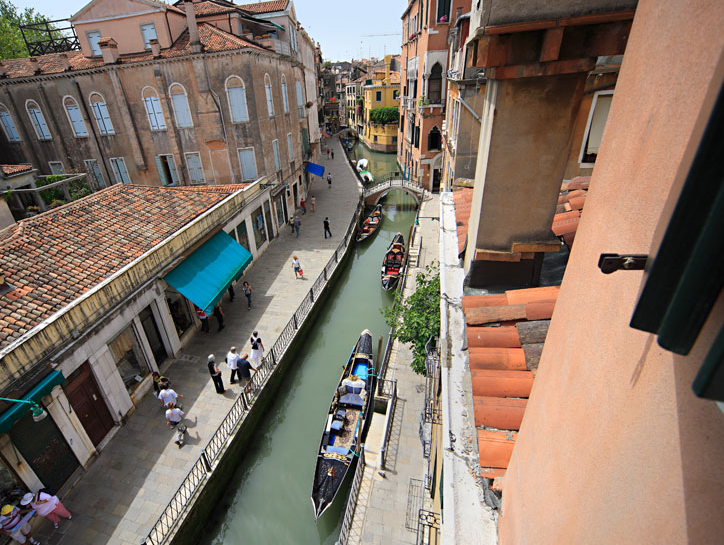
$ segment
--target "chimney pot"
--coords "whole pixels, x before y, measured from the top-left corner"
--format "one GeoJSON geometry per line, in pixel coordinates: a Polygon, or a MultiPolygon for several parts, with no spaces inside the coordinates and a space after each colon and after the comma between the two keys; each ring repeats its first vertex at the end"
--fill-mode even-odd
{"type": "Polygon", "coordinates": [[[114,64],[118,62],[118,51],[117,42],[112,38],[102,38],[98,41],[98,45],[102,52],[102,56],[104,64],[114,64]]]}
{"type": "Polygon", "coordinates": [[[231,14],[231,29],[233,34],[240,36],[243,34],[243,28],[241,18],[241,14],[237,12],[231,14]]]}
{"type": "Polygon", "coordinates": [[[149,40],[150,45],[153,58],[159,58],[161,49],[158,39],[153,39],[149,40]]]}

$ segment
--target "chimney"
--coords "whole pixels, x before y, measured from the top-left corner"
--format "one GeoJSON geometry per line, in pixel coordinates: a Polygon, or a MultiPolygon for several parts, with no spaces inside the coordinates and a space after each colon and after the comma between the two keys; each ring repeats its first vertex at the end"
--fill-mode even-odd
{"type": "Polygon", "coordinates": [[[112,38],[102,38],[97,42],[101,50],[104,64],[114,64],[118,62],[118,53],[117,42],[112,38]]]}
{"type": "Polygon", "coordinates": [[[192,53],[201,53],[201,44],[195,15],[193,2],[189,0],[184,0],[184,7],[186,15],[190,46],[192,53]]]}
{"type": "Polygon", "coordinates": [[[60,65],[63,71],[68,71],[71,69],[68,56],[67,53],[60,53],[57,58],[60,65]]]}
{"type": "Polygon", "coordinates": [[[41,68],[36,57],[30,57],[29,59],[30,65],[32,68],[34,72],[34,74],[38,74],[41,72],[41,68]]]}
{"type": "Polygon", "coordinates": [[[243,32],[243,28],[241,20],[241,14],[237,12],[231,14],[231,27],[232,33],[238,36],[242,36],[243,32]]]}
{"type": "Polygon", "coordinates": [[[160,56],[160,52],[161,50],[159,40],[154,38],[149,40],[149,43],[151,47],[151,50],[153,58],[159,58],[160,56]]]}

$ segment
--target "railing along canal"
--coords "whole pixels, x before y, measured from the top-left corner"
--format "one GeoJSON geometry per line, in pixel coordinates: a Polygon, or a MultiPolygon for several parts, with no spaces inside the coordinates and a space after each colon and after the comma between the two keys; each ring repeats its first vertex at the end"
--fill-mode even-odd
{"type": "Polygon", "coordinates": [[[380,469],[385,471],[386,467],[387,455],[388,449],[387,449],[392,429],[397,400],[397,379],[389,380],[383,379],[379,382],[383,382],[383,389],[390,389],[389,394],[388,409],[386,417],[385,427],[380,454],[380,469]]]}
{"type": "Polygon", "coordinates": [[[338,540],[336,545],[346,545],[349,538],[349,534],[353,520],[362,478],[366,466],[365,455],[365,445],[362,443],[357,466],[355,472],[353,481],[348,498],[338,540]]]}
{"type": "MultiPolygon", "coordinates": [[[[315,302],[328,283],[351,242],[361,214],[365,208],[361,199],[343,239],[273,345],[252,377],[246,391],[241,393],[237,398],[196,462],[142,543],[146,545],[162,545],[172,533],[184,513],[214,469],[215,463],[237,427],[244,417],[267,383],[269,378],[281,360],[312,309],[315,302]]],[[[363,452],[359,460],[363,462],[363,452]]]]}

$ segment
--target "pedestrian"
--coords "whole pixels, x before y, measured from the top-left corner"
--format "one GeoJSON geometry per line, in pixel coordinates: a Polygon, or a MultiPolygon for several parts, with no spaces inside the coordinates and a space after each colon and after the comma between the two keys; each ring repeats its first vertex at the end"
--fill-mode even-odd
{"type": "Polygon", "coordinates": [[[294,218],[290,218],[289,221],[289,226],[290,224],[292,235],[295,231],[294,218]]]}
{"type": "Polygon", "coordinates": [[[152,372],[153,385],[154,391],[157,398],[160,392],[160,391],[170,386],[170,382],[168,378],[161,375],[157,372],[152,372]]]}
{"type": "Polygon", "coordinates": [[[27,539],[31,545],[39,545],[40,542],[34,539],[30,534],[31,528],[28,522],[34,513],[29,513],[24,516],[17,507],[10,505],[4,505],[0,511],[0,530],[2,534],[10,537],[18,543],[25,544],[27,539]]]}
{"type": "Polygon", "coordinates": [[[168,427],[174,427],[179,424],[182,420],[185,414],[180,408],[176,407],[173,402],[168,402],[167,409],[165,414],[168,427]]]}
{"type": "Polygon", "coordinates": [[[224,316],[223,312],[221,308],[221,304],[220,302],[213,308],[213,315],[216,319],[218,324],[218,330],[219,332],[224,329],[224,316]]]}
{"type": "Polygon", "coordinates": [[[208,356],[208,368],[217,393],[222,395],[225,391],[221,374],[215,363],[215,357],[213,353],[208,356]]]}
{"type": "Polygon", "coordinates": [[[248,281],[244,281],[242,287],[242,291],[246,297],[248,301],[248,310],[251,310],[252,300],[252,291],[253,291],[248,281]]]}
{"type": "Polygon", "coordinates": [[[303,271],[300,264],[299,260],[295,254],[293,258],[292,264],[295,275],[295,279],[299,277],[303,278],[303,271]]]}
{"type": "Polygon", "coordinates": [[[161,390],[158,395],[158,398],[161,402],[162,407],[167,407],[168,403],[172,403],[176,406],[178,398],[182,398],[183,396],[176,393],[170,386],[161,390]]]}
{"type": "Polygon", "coordinates": [[[334,151],[332,148],[331,153],[331,159],[334,160],[334,151]]]}
{"type": "Polygon", "coordinates": [[[330,156],[330,150],[331,149],[327,148],[327,157],[329,160],[330,156]]]}
{"type": "Polygon", "coordinates": [[[294,230],[296,231],[296,235],[297,239],[299,237],[301,221],[298,216],[295,216],[294,221],[294,230]]]}
{"type": "Polygon", "coordinates": [[[324,234],[325,240],[327,237],[327,233],[331,239],[332,235],[330,228],[330,223],[328,217],[325,217],[324,222],[323,220],[324,230],[324,234]]]}
{"type": "Polygon", "coordinates": [[[331,188],[332,182],[332,177],[331,173],[329,173],[327,174],[328,188],[331,188]]]}
{"type": "Polygon", "coordinates": [[[258,331],[254,331],[250,339],[252,351],[251,352],[251,360],[255,369],[257,369],[261,366],[263,355],[264,347],[261,339],[258,335],[258,331]]]}
{"type": "Polygon", "coordinates": [[[310,209],[312,213],[314,213],[316,209],[316,197],[314,196],[312,196],[310,200],[310,209]]]}
{"type": "Polygon", "coordinates": [[[251,375],[251,371],[257,372],[256,371],[248,360],[249,356],[247,353],[244,353],[238,361],[238,369],[239,381],[245,392],[247,389],[250,381],[251,375]]]}
{"type": "Polygon", "coordinates": [[[236,383],[235,376],[238,376],[238,362],[240,358],[237,352],[237,348],[234,346],[232,346],[226,356],[226,360],[227,366],[231,371],[230,376],[230,384],[236,383]]]}
{"type": "Polygon", "coordinates": [[[306,204],[304,199],[301,199],[300,203],[300,207],[302,211],[303,215],[306,214],[306,204]]]}
{"type": "Polygon", "coordinates": [[[233,302],[235,298],[235,292],[232,283],[232,285],[229,286],[228,291],[230,298],[230,302],[233,302]]]}
{"type": "Polygon", "coordinates": [[[205,311],[196,306],[195,309],[198,317],[201,322],[201,328],[203,332],[208,333],[209,331],[208,316],[205,311]]]}
{"type": "Polygon", "coordinates": [[[67,510],[57,496],[41,490],[34,494],[29,492],[25,494],[20,502],[21,506],[29,506],[28,509],[33,509],[40,516],[47,518],[53,522],[53,526],[57,529],[59,526],[60,516],[69,520],[73,517],[67,510]]]}

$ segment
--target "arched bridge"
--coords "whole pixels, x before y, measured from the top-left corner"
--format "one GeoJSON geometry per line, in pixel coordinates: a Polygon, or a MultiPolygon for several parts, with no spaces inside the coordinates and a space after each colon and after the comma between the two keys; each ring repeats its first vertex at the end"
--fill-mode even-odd
{"type": "Polygon", "coordinates": [[[408,180],[395,178],[388,179],[372,186],[364,190],[363,195],[365,203],[369,206],[375,206],[389,191],[397,189],[402,190],[413,196],[419,205],[424,194],[425,189],[408,180]]]}

